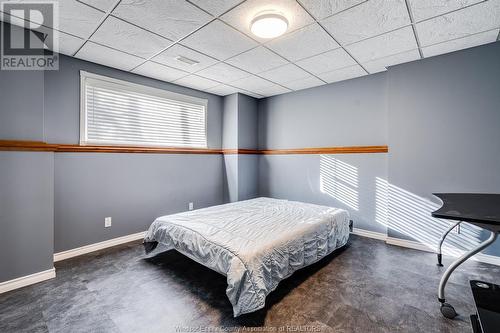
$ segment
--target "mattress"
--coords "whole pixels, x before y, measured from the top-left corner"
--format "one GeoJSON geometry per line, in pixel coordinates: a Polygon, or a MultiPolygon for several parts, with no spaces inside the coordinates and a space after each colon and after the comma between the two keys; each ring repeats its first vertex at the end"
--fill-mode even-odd
{"type": "Polygon", "coordinates": [[[145,235],[144,243],[147,253],[151,252],[159,243],[170,249],[174,249],[205,266],[227,276],[227,285],[226,293],[233,307],[234,317],[264,308],[266,296],[278,286],[279,282],[298,270],[319,260],[347,243],[349,235],[349,213],[341,209],[299,202],[266,198],[258,198],[156,218],[145,235]]]}

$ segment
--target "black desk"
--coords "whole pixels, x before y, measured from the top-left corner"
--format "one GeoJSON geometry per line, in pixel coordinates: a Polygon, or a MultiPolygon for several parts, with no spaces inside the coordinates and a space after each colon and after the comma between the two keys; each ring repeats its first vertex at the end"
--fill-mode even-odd
{"type": "Polygon", "coordinates": [[[489,333],[498,332],[500,329],[500,286],[494,284],[481,281],[472,280],[470,283],[476,307],[476,314],[471,316],[471,322],[473,326],[474,333],[489,333]]]}
{"type": "Polygon", "coordinates": [[[445,286],[452,272],[462,263],[474,255],[483,250],[494,242],[500,232],[500,194],[481,194],[459,193],[434,193],[443,203],[441,208],[432,213],[432,217],[458,221],[451,226],[444,234],[440,241],[438,249],[438,265],[442,266],[441,261],[441,247],[446,237],[453,228],[463,222],[468,222],[484,229],[489,230],[491,234],[489,238],[453,262],[443,275],[439,284],[438,299],[441,304],[441,311],[444,316],[448,318],[454,318],[457,314],[454,308],[450,304],[446,303],[444,293],[445,286]]]}

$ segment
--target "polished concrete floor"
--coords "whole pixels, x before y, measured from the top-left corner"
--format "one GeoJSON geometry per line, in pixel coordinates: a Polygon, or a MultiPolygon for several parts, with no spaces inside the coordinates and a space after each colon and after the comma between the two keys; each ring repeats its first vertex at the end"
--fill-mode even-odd
{"type": "MultiPolygon", "coordinates": [[[[231,306],[225,295],[226,282],[224,277],[172,251],[145,256],[140,243],[132,243],[57,263],[57,278],[49,281],[0,295],[0,332],[199,332],[236,331],[246,327],[261,326],[260,332],[288,332],[301,329],[310,332],[471,332],[468,315],[473,312],[472,298],[467,281],[474,278],[500,283],[500,267],[468,262],[453,275],[447,288],[447,299],[461,315],[454,320],[444,319],[440,314],[436,294],[439,278],[444,269],[435,266],[435,255],[388,245],[380,241],[352,236],[349,246],[341,252],[331,255],[318,263],[300,271],[281,283],[275,291],[268,296],[266,309],[233,319],[231,306]]],[[[445,266],[451,262],[446,257],[445,266]]]]}

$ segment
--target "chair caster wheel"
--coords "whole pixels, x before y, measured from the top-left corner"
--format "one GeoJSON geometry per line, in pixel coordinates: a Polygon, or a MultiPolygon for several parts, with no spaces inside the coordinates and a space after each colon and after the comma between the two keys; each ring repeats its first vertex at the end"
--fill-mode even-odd
{"type": "Polygon", "coordinates": [[[449,319],[452,319],[456,317],[457,315],[457,314],[453,306],[448,303],[443,303],[440,309],[443,316],[449,319]]]}

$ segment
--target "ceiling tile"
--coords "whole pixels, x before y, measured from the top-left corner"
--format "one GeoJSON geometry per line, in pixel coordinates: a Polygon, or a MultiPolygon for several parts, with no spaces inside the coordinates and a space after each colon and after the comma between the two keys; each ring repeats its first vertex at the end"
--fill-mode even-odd
{"type": "Polygon", "coordinates": [[[306,70],[314,74],[322,73],[350,66],[357,64],[353,59],[343,48],[339,48],[315,56],[298,61],[296,64],[306,70]]]}
{"type": "Polygon", "coordinates": [[[122,0],[113,12],[113,14],[135,24],[175,41],[185,36],[199,28],[211,20],[212,16],[208,14],[186,1],[179,1],[151,0],[147,1],[127,0],[122,0]]]}
{"type": "Polygon", "coordinates": [[[410,21],[406,5],[404,0],[371,0],[345,11],[321,21],[324,27],[343,45],[355,42],[387,32],[404,26],[410,24],[410,21]]]}
{"type": "Polygon", "coordinates": [[[264,72],[259,74],[259,76],[276,83],[281,84],[292,81],[306,78],[311,76],[311,75],[297,66],[293,64],[289,64],[264,72]]]}
{"type": "MultiPolygon", "coordinates": [[[[8,0],[4,1],[0,1],[0,19],[1,21],[22,27],[27,27],[29,24],[30,20],[25,18],[24,16],[16,16],[16,13],[11,12],[8,8],[5,8],[5,13],[1,11],[2,7],[2,3],[15,2],[12,0],[8,0]]],[[[30,21],[36,24],[36,25],[40,25],[43,23],[43,19],[39,19],[37,15],[35,18],[30,21]]]]}
{"type": "Polygon", "coordinates": [[[253,75],[230,83],[234,86],[257,94],[263,96],[268,96],[276,94],[285,93],[290,91],[290,90],[268,81],[259,77],[253,75]]]}
{"type": "Polygon", "coordinates": [[[265,43],[268,39],[259,38],[251,33],[250,26],[252,19],[259,13],[266,11],[280,12],[286,17],[289,23],[288,27],[288,31],[292,31],[302,27],[313,22],[313,18],[294,0],[276,0],[272,1],[266,0],[248,0],[243,3],[222,16],[221,19],[228,23],[240,31],[245,33],[255,39],[265,43]]]}
{"type": "Polygon", "coordinates": [[[201,77],[194,75],[188,75],[173,82],[176,84],[200,90],[206,90],[215,86],[219,85],[219,83],[212,80],[201,77]]]}
{"type": "Polygon", "coordinates": [[[339,47],[339,45],[317,24],[313,24],[308,26],[274,40],[268,43],[267,46],[274,51],[291,61],[294,61],[308,57],[339,47]]]}
{"type": "MultiPolygon", "coordinates": [[[[68,34],[59,31],[57,32],[58,36],[58,42],[59,53],[71,56],[84,44],[85,40],[81,38],[68,34]]],[[[48,35],[47,36],[55,37],[53,28],[49,28],[42,26],[33,30],[43,33],[48,35]]],[[[30,23],[26,21],[26,25],[30,23]]],[[[54,51],[52,47],[51,50],[54,51]]],[[[46,37],[49,38],[51,37],[46,37]]]]}
{"type": "Polygon", "coordinates": [[[277,86],[267,87],[266,88],[261,90],[257,90],[256,93],[264,97],[268,97],[282,94],[287,93],[293,91],[286,88],[276,85],[277,86]]]}
{"type": "MultiPolygon", "coordinates": [[[[94,31],[105,14],[104,12],[98,10],[78,2],[75,0],[65,0],[59,2],[59,30],[82,38],[88,38],[94,31]]],[[[53,24],[49,24],[48,27],[52,28],[53,24]]]]}
{"type": "Polygon", "coordinates": [[[189,74],[189,73],[173,68],[159,64],[154,62],[149,61],[132,70],[135,73],[154,78],[159,80],[166,81],[170,82],[185,76],[189,74]]]}
{"type": "Polygon", "coordinates": [[[414,35],[412,27],[406,27],[394,31],[347,46],[346,49],[361,63],[377,59],[391,55],[418,48],[414,35]]]}
{"type": "Polygon", "coordinates": [[[198,52],[186,47],[179,44],[175,44],[154,58],[153,60],[160,63],[176,68],[184,70],[190,72],[195,72],[212,65],[219,61],[218,60],[198,52]],[[175,59],[178,57],[183,57],[192,60],[199,62],[192,65],[188,63],[175,59]]]}
{"type": "Polygon", "coordinates": [[[493,30],[457,39],[450,41],[445,42],[422,48],[422,51],[425,57],[430,57],[459,50],[477,46],[489,43],[496,41],[499,33],[499,29],[493,30]]]}
{"type": "Polygon", "coordinates": [[[215,0],[217,1],[211,0],[191,0],[191,2],[215,16],[218,16],[224,13],[244,0],[215,0]]]}
{"type": "Polygon", "coordinates": [[[253,73],[258,73],[277,67],[282,66],[288,62],[273,52],[262,46],[258,47],[250,50],[227,60],[225,62],[235,66],[253,73]]]}
{"type": "Polygon", "coordinates": [[[309,77],[285,83],[285,87],[286,87],[293,90],[298,90],[305,89],[317,86],[324,85],[325,83],[319,79],[313,76],[309,76],[309,77]]]}
{"type": "MultiPolygon", "coordinates": [[[[112,9],[112,7],[116,4],[117,0],[79,0],[79,1],[87,4],[103,11],[107,11],[112,9]]],[[[62,0],[64,1],[66,0],[62,0]]]]}
{"type": "Polygon", "coordinates": [[[227,64],[223,63],[219,63],[204,69],[196,73],[197,75],[214,80],[224,83],[229,83],[236,80],[246,77],[250,75],[246,72],[227,64]]]}
{"type": "Polygon", "coordinates": [[[245,90],[252,91],[259,89],[259,87],[263,87],[273,85],[273,83],[261,78],[254,75],[250,75],[252,76],[246,77],[246,78],[234,81],[231,85],[245,90]]]}
{"type": "Polygon", "coordinates": [[[97,44],[91,42],[87,42],[78,52],[75,57],[92,62],[128,71],[137,66],[145,60],[138,57],[125,53],[97,44]]]}
{"type": "Polygon", "coordinates": [[[169,40],[116,18],[110,16],[105,21],[93,35],[91,40],[103,45],[109,46],[113,48],[145,58],[149,58],[166,47],[173,43],[169,40]]]}
{"type": "Polygon", "coordinates": [[[59,30],[81,37],[88,38],[92,32],[96,29],[99,22],[104,17],[104,13],[74,0],[66,0],[64,1],[59,1],[59,30]]]}
{"type": "Polygon", "coordinates": [[[409,2],[415,22],[418,22],[422,20],[441,15],[473,4],[478,3],[485,0],[409,0],[409,2]]]}
{"type": "Polygon", "coordinates": [[[217,20],[215,20],[181,42],[183,44],[220,60],[224,60],[237,54],[252,48],[258,45],[257,43],[246,36],[225,24],[217,20]]]}
{"type": "Polygon", "coordinates": [[[71,56],[83,45],[84,41],[83,39],[61,32],[59,34],[59,53],[60,53],[71,56]]]}
{"type": "Polygon", "coordinates": [[[242,91],[242,89],[223,84],[220,84],[220,85],[213,87],[207,90],[207,92],[213,93],[222,96],[224,96],[236,93],[242,91]]]}
{"type": "Polygon", "coordinates": [[[350,79],[366,75],[368,74],[358,65],[336,70],[329,72],[320,74],[319,77],[326,82],[331,83],[350,79]]]}
{"type": "Polygon", "coordinates": [[[469,35],[494,29],[499,27],[500,23],[500,0],[491,0],[435,18],[422,22],[416,25],[417,32],[422,46],[426,46],[441,42],[463,37],[469,35]]]}
{"type": "Polygon", "coordinates": [[[371,74],[380,72],[385,71],[387,67],[391,66],[420,59],[420,55],[419,50],[415,49],[386,57],[367,62],[363,63],[364,68],[368,70],[371,74]]]}
{"type": "Polygon", "coordinates": [[[297,0],[318,20],[319,20],[327,17],[366,1],[367,0],[297,0]]]}

